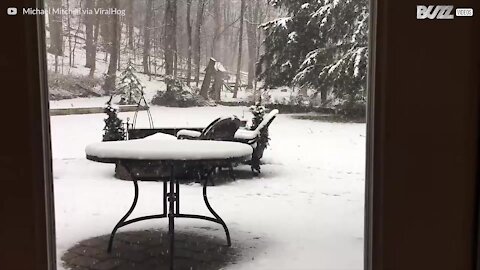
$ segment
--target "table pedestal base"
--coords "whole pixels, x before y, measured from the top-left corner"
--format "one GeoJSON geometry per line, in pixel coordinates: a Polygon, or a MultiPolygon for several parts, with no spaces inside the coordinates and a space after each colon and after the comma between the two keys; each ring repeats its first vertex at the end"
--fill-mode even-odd
{"type": "Polygon", "coordinates": [[[173,270],[174,262],[174,242],[175,238],[174,231],[175,227],[174,222],[174,218],[187,218],[207,220],[222,225],[225,232],[228,246],[231,246],[231,241],[228,228],[222,219],[213,209],[208,201],[207,192],[207,184],[212,172],[208,173],[203,182],[203,198],[206,206],[210,212],[214,217],[191,214],[184,214],[180,213],[180,187],[178,179],[175,179],[174,174],[174,165],[170,166],[171,174],[169,181],[163,181],[163,214],[145,216],[127,220],[135,208],[137,203],[139,194],[138,179],[131,172],[127,165],[122,164],[130,173],[134,187],[134,199],[132,205],[125,215],[121,218],[112,231],[110,237],[107,250],[109,254],[112,249],[113,241],[116,233],[119,228],[137,222],[151,219],[168,218],[169,222],[168,230],[170,241],[170,269],[173,270]],[[168,214],[167,211],[167,204],[168,206],[168,214]]]}

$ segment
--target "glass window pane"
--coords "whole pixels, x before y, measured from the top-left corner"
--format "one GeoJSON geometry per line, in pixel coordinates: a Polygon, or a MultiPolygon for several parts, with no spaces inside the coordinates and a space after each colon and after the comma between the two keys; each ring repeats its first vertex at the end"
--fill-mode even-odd
{"type": "Polygon", "coordinates": [[[363,269],[366,125],[369,2],[365,0],[348,1],[234,0],[46,0],[45,10],[46,31],[56,218],[58,269],[74,269],[80,267],[110,269],[154,269],[174,264],[180,268],[213,269],[363,269]]]}

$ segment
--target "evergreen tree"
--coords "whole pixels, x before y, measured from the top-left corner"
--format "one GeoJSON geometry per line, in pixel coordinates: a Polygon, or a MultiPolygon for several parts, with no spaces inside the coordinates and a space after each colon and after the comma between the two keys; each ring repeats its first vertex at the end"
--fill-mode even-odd
{"type": "Polygon", "coordinates": [[[362,116],[365,112],[368,51],[368,0],[347,0],[343,1],[335,0],[271,0],[270,2],[276,7],[285,9],[289,16],[266,23],[263,27],[267,33],[265,44],[265,51],[260,60],[259,70],[263,66],[269,66],[258,72],[260,79],[265,79],[265,87],[273,87],[283,85],[295,85],[314,88],[321,94],[323,103],[330,105],[346,116],[362,116]],[[329,99],[326,99],[328,93],[329,99]]]}
{"type": "Polygon", "coordinates": [[[308,24],[311,15],[303,9],[293,14],[295,16],[279,18],[273,21],[263,24],[262,27],[266,32],[266,37],[264,41],[265,53],[261,55],[257,69],[258,79],[263,80],[267,88],[283,86],[292,86],[294,78],[304,58],[308,53],[316,48],[314,36],[318,35],[313,27],[308,24]]]}
{"type": "Polygon", "coordinates": [[[125,139],[125,131],[122,120],[117,117],[118,109],[112,106],[111,102],[112,98],[106,103],[106,106],[104,110],[108,117],[104,120],[105,122],[103,141],[119,141],[125,139]]]}
{"type": "Polygon", "coordinates": [[[121,95],[121,99],[120,103],[121,105],[128,104],[136,104],[140,99],[143,93],[144,86],[143,86],[138,78],[135,74],[136,70],[131,60],[129,60],[126,68],[120,75],[120,79],[119,83],[118,90],[121,95]]]}

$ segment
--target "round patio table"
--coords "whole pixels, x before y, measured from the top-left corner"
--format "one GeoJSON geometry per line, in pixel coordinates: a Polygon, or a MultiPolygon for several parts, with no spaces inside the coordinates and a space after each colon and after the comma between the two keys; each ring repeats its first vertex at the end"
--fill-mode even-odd
{"type": "Polygon", "coordinates": [[[228,247],[231,245],[229,230],[222,218],[212,209],[207,196],[207,184],[213,170],[216,166],[245,161],[251,157],[253,150],[249,145],[235,142],[215,141],[175,140],[131,140],[127,141],[101,142],[88,145],[85,150],[87,159],[98,162],[120,164],[130,173],[134,187],[134,197],[131,207],[115,226],[111,233],[107,251],[111,252],[115,234],[119,228],[137,222],[150,219],[168,218],[168,227],[170,250],[170,270],[174,267],[174,218],[187,218],[207,220],[222,225],[226,235],[228,247]],[[167,177],[159,175],[157,180],[163,181],[163,214],[145,216],[127,220],[137,204],[139,193],[138,181],[140,180],[130,168],[134,165],[141,166],[152,166],[152,164],[169,168],[171,174],[167,177]],[[204,168],[212,168],[206,172],[203,183],[203,198],[206,206],[213,217],[191,214],[180,213],[180,185],[174,171],[189,166],[200,166],[204,168]]]}

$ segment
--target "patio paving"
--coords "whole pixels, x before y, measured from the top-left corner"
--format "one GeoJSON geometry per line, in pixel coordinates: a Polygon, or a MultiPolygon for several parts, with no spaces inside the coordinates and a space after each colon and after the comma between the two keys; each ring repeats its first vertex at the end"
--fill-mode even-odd
{"type": "MultiPolygon", "coordinates": [[[[109,235],[101,236],[84,240],[68,250],[62,257],[62,262],[67,269],[84,270],[141,270],[168,269],[168,261],[169,257],[168,244],[168,235],[167,231],[152,230],[121,232],[116,234],[111,255],[107,253],[106,248],[108,243],[109,235]]],[[[230,264],[234,264],[241,255],[238,246],[227,247],[224,239],[203,234],[187,233],[179,231],[175,233],[175,269],[180,270],[209,270],[220,269],[230,264]]]]}

